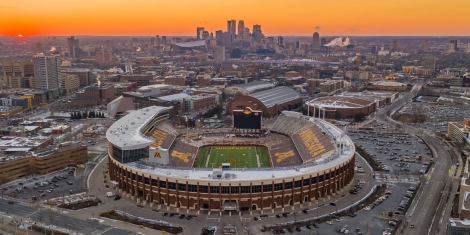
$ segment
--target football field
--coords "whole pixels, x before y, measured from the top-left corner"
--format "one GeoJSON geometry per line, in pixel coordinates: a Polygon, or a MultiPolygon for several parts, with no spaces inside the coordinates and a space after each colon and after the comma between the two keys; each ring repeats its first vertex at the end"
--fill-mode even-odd
{"type": "Polygon", "coordinates": [[[199,152],[195,167],[206,168],[221,168],[222,163],[230,163],[230,168],[247,168],[270,167],[270,163],[268,154],[266,148],[262,147],[252,146],[212,146],[210,147],[204,147],[199,150],[199,152]]]}

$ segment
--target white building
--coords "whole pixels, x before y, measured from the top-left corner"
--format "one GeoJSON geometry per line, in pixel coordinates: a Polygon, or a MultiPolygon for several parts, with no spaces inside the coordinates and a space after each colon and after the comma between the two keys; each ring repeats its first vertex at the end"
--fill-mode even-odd
{"type": "Polygon", "coordinates": [[[61,70],[60,68],[61,64],[61,60],[60,55],[56,54],[49,55],[39,54],[34,56],[33,55],[34,71],[35,85],[37,90],[53,91],[54,97],[59,97],[62,82],[61,75],[61,70]]]}

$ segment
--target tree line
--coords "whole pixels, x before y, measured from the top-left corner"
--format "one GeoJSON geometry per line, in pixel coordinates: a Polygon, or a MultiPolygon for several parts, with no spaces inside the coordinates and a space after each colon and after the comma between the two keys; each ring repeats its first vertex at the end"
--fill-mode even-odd
{"type": "Polygon", "coordinates": [[[80,119],[93,118],[105,118],[104,113],[102,112],[96,111],[98,112],[93,111],[87,112],[89,111],[85,111],[83,112],[78,111],[76,112],[71,112],[71,119],[76,120],[80,119]]]}

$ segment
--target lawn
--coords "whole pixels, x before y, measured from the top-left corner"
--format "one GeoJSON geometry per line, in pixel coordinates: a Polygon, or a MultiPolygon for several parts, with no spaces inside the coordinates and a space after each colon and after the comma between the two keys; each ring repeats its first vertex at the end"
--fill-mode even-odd
{"type": "Polygon", "coordinates": [[[232,168],[251,168],[266,167],[270,167],[270,163],[269,156],[267,152],[266,148],[262,147],[250,146],[213,146],[211,147],[204,147],[200,149],[196,163],[196,167],[209,168],[220,168],[223,163],[230,163],[232,168]]]}

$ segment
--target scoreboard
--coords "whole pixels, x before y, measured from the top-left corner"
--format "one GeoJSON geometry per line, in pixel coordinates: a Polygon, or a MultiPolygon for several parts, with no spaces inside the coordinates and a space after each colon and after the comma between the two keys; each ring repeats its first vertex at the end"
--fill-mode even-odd
{"type": "Polygon", "coordinates": [[[261,129],[262,125],[262,111],[257,111],[247,107],[243,110],[234,110],[233,113],[233,124],[234,128],[241,129],[261,129]]]}

